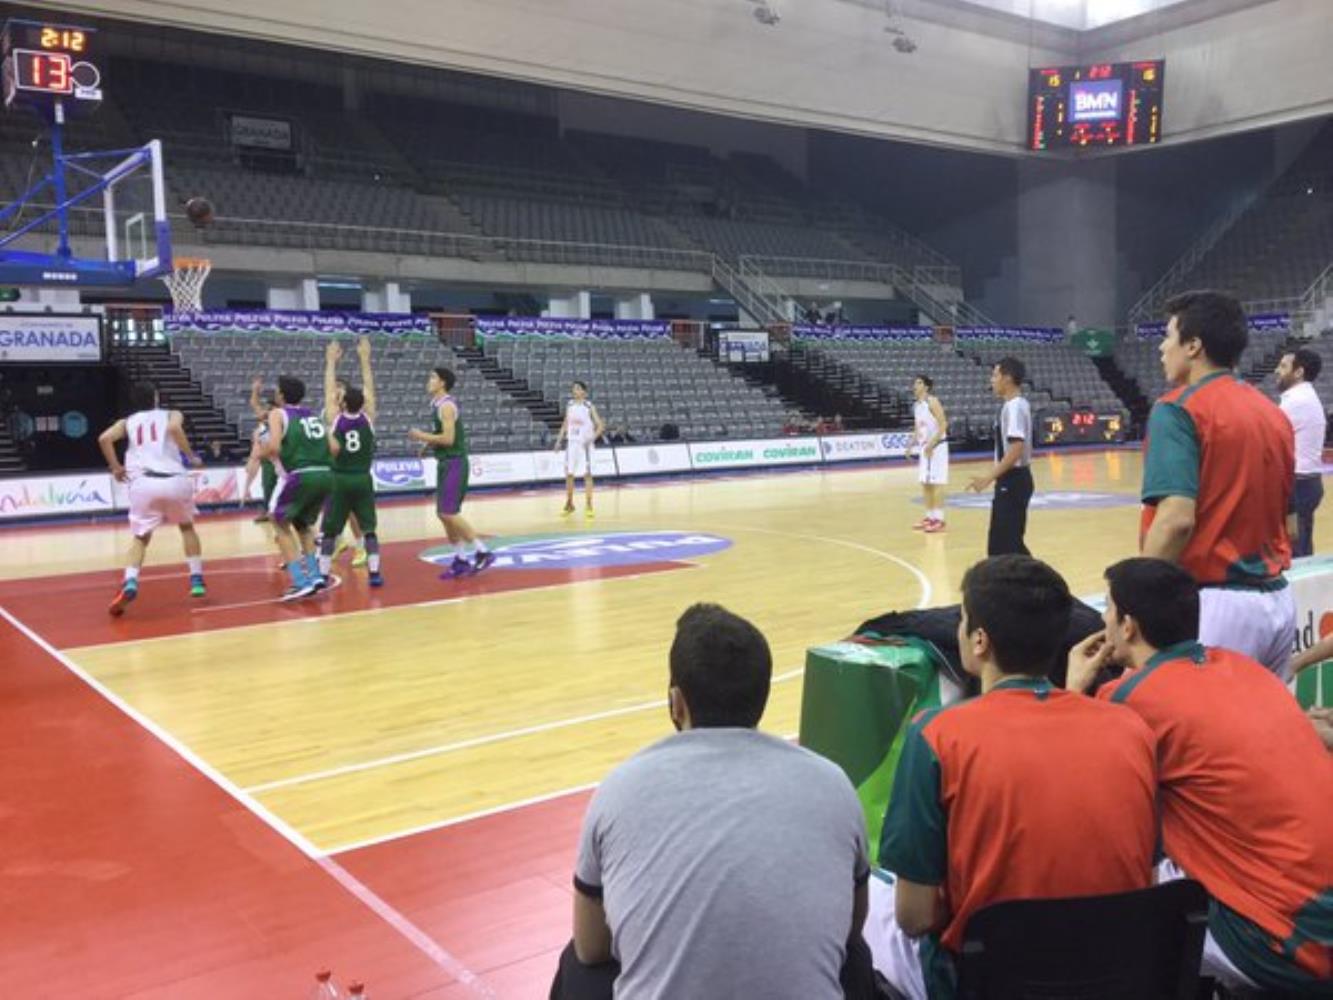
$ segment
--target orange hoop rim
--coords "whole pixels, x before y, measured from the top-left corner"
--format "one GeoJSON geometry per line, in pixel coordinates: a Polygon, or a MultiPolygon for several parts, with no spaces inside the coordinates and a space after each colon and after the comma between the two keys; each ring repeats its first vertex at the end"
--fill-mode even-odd
{"type": "Polygon", "coordinates": [[[190,268],[203,268],[207,267],[211,268],[211,259],[200,257],[177,256],[172,259],[172,270],[175,271],[190,268]]]}

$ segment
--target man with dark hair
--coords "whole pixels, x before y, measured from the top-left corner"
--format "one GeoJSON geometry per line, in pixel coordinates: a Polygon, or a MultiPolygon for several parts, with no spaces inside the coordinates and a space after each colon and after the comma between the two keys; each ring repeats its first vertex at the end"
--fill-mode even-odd
{"type": "Polygon", "coordinates": [[[875,996],[869,954],[861,937],[868,873],[864,816],[848,777],[832,762],[779,738],[755,731],[770,693],[772,662],[768,644],[756,626],[716,605],[699,604],[682,614],[670,652],[668,711],[677,733],[643,750],[611,772],[594,795],[585,816],[575,869],[574,941],[561,958],[552,998],[671,998],[752,997],[767,1000],[834,1000],[875,996]]]}
{"type": "Polygon", "coordinates": [[[1201,587],[1201,642],[1243,652],[1284,677],[1287,670],[1295,627],[1295,606],[1283,572],[1290,564],[1290,547],[1285,524],[1294,473],[1294,446],[1291,426],[1278,407],[1232,372],[1248,340],[1245,316],[1237,300],[1218,292],[1202,291],[1184,294],[1168,302],[1169,321],[1160,352],[1166,380],[1175,385],[1151,409],[1145,441],[1142,494],[1141,554],[1180,563],[1201,587]]]}
{"type": "Polygon", "coordinates": [[[987,555],[1030,554],[1024,540],[1029,504],[1035,488],[1031,471],[1033,431],[1030,405],[1021,390],[1027,372],[1022,361],[1013,357],[1004,357],[993,366],[991,377],[992,393],[1003,401],[994,426],[995,457],[996,463],[986,475],[974,478],[968,486],[971,491],[980,492],[995,484],[988,536],[987,555]]]}
{"type": "Polygon", "coordinates": [[[900,993],[914,1000],[952,997],[956,987],[955,959],[969,918],[983,907],[1003,900],[1071,897],[1126,892],[1151,885],[1155,833],[1155,742],[1146,725],[1131,714],[1054,687],[1047,678],[1062,645],[1073,603],[1065,581],[1049,566],[1028,556],[1006,555],[978,562],[964,577],[958,641],[964,667],[981,681],[982,696],[916,716],[906,732],[884,826],[880,865],[891,877],[872,880],[871,911],[866,933],[878,969],[900,993]]]}
{"type": "Polygon", "coordinates": [[[196,515],[194,488],[185,463],[197,467],[203,463],[187,441],[182,412],[161,408],[156,387],[150,382],[136,382],[130,387],[129,416],[114,423],[99,436],[98,444],[114,479],[127,485],[129,500],[128,518],[133,537],[122,583],[107,611],[117,617],[137,598],[141,568],[154,531],[163,524],[174,524],[179,528],[189,570],[190,596],[205,597],[201,543],[193,522],[196,515]],[[116,444],[125,443],[124,464],[117,458],[116,444]]]}
{"type": "Polygon", "coordinates": [[[947,416],[941,403],[933,393],[933,380],[927,374],[919,374],[913,382],[915,442],[919,452],[919,480],[923,489],[924,519],[913,528],[930,534],[945,531],[944,490],[948,480],[949,457],[947,416]]]}
{"type": "Polygon", "coordinates": [[[295,600],[314,594],[326,585],[319,570],[312,528],[333,487],[326,427],[318,414],[302,404],[307,388],[301,379],[288,375],[278,377],[275,405],[268,417],[267,455],[281,466],[283,474],[270,502],[270,511],[277,543],[291,580],[282,600],[295,600]]]}
{"type": "Polygon", "coordinates": [[[348,385],[338,394],[336,386],[336,366],[342,355],[342,348],[335,340],[327,346],[325,370],[326,417],[330,422],[329,446],[333,471],[333,489],[322,520],[319,563],[321,573],[327,578],[331,572],[338,541],[349,518],[355,517],[367,556],[369,586],[378,587],[383,585],[372,469],[376,447],[375,419],[377,412],[377,399],[371,362],[371,345],[368,337],[361,336],[357,346],[364,389],[348,385]]]}
{"type": "Polygon", "coordinates": [[[1280,393],[1280,408],[1292,424],[1295,444],[1295,473],[1288,520],[1288,532],[1292,540],[1292,556],[1299,557],[1312,555],[1314,515],[1323,498],[1324,491],[1322,479],[1323,451],[1327,427],[1327,417],[1313,384],[1323,367],[1320,355],[1307,347],[1283,353],[1275,372],[1280,393]]]}
{"type": "Polygon", "coordinates": [[[589,395],[586,383],[576,379],[571,386],[571,399],[567,402],[565,416],[555,442],[556,452],[565,444],[566,502],[561,515],[567,517],[574,513],[574,487],[576,478],[583,475],[585,490],[585,518],[594,518],[593,501],[594,478],[593,471],[593,455],[596,441],[605,432],[605,425],[589,395]]]}
{"type": "Polygon", "coordinates": [[[410,439],[433,449],[437,464],[437,514],[454,549],[452,562],[441,575],[441,579],[452,579],[480,572],[492,564],[496,558],[460,511],[468,490],[470,463],[466,430],[458,403],[451,394],[457,380],[455,373],[447,367],[436,367],[428,376],[427,385],[432,407],[432,430],[428,432],[414,428],[409,431],[410,439]]]}
{"type": "Polygon", "coordinates": [[[1168,858],[1159,873],[1164,879],[1186,875],[1201,882],[1212,897],[1202,971],[1232,986],[1274,989],[1282,995],[1328,993],[1333,981],[1333,762],[1315,730],[1283,684],[1254,660],[1238,652],[1199,644],[1200,593],[1187,570],[1159,559],[1133,558],[1107,569],[1106,629],[1074,647],[1068,658],[1067,688],[1086,692],[1109,664],[1124,666],[1124,675],[1097,690],[1097,699],[1128,707],[1148,724],[1158,739],[1162,846],[1168,858]]]}

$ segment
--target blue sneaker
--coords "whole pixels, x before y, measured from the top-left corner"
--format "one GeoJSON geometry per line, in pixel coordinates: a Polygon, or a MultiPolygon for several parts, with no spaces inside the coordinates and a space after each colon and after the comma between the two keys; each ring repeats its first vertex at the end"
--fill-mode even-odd
{"type": "Polygon", "coordinates": [[[460,556],[455,556],[449,567],[444,572],[440,574],[440,579],[449,580],[471,575],[476,571],[472,563],[460,556]]]}
{"type": "Polygon", "coordinates": [[[377,588],[382,586],[384,582],[383,576],[379,571],[369,572],[369,579],[368,577],[369,586],[377,588]]]}
{"type": "Polygon", "coordinates": [[[122,615],[127,605],[136,599],[138,589],[137,580],[125,580],[116,596],[108,607],[108,611],[113,617],[122,615]]]}
{"type": "Polygon", "coordinates": [[[190,576],[190,597],[199,598],[206,596],[206,589],[203,574],[195,574],[190,576]]]}

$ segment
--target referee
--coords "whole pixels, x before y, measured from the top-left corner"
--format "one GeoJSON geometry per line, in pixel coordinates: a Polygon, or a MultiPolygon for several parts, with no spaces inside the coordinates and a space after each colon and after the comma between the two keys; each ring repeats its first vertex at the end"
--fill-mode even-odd
{"type": "Polygon", "coordinates": [[[991,376],[991,387],[995,396],[1003,401],[994,429],[996,463],[986,475],[970,480],[969,489],[978,493],[995,484],[988,536],[987,556],[1009,554],[1031,555],[1024,541],[1029,503],[1035,489],[1030,467],[1032,454],[1032,421],[1030,405],[1021,392],[1027,369],[1019,359],[1005,356],[994,365],[991,376]]]}

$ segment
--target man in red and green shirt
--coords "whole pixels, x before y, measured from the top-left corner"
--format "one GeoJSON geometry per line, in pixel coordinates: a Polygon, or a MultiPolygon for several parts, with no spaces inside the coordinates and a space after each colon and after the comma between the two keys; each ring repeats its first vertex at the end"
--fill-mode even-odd
{"type": "Polygon", "coordinates": [[[1285,520],[1294,479],[1294,434],[1281,409],[1233,373],[1248,340],[1247,320],[1237,300],[1217,292],[1204,291],[1182,294],[1168,303],[1169,324],[1160,350],[1165,376],[1176,385],[1156,402],[1150,414],[1144,446],[1143,513],[1140,538],[1142,555],[1178,562],[1201,587],[1200,639],[1207,645],[1229,648],[1252,657],[1285,678],[1295,634],[1295,604],[1282,571],[1290,567],[1291,551],[1285,520]]]}
{"type": "Polygon", "coordinates": [[[1158,740],[1162,847],[1169,861],[1163,864],[1163,877],[1186,875],[1201,882],[1212,898],[1202,971],[1240,988],[1258,986],[1287,995],[1333,995],[1333,759],[1285,686],[1249,656],[1198,643],[1199,591],[1188,572],[1163,560],[1136,558],[1108,568],[1107,629],[1076,646],[1069,656],[1068,688],[1088,691],[1101,669],[1112,662],[1127,667],[1123,675],[1096,691],[1099,700],[1127,707],[1150,726],[1158,740]]]}
{"type": "Polygon", "coordinates": [[[1156,745],[1149,728],[1132,714],[1052,686],[1048,678],[1068,627],[1072,602],[1065,581],[1047,565],[1028,556],[1004,555],[974,565],[964,577],[959,646],[965,669],[981,678],[982,696],[916,717],[906,736],[881,839],[880,873],[872,880],[870,914],[864,933],[877,967],[897,990],[912,999],[951,997],[955,988],[955,962],[969,917],[985,906],[1007,900],[1114,894],[1150,886],[1156,827],[1156,745]]]}

